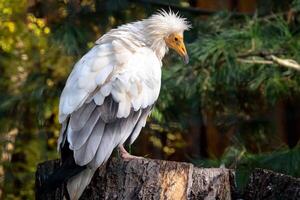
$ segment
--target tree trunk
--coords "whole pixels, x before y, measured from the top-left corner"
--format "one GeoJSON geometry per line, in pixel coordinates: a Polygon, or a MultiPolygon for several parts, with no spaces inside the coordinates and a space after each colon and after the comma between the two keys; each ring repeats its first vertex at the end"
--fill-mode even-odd
{"type": "MultiPolygon", "coordinates": [[[[132,200],[139,199],[152,199],[156,200],[160,199],[167,200],[196,199],[231,199],[231,195],[234,188],[234,175],[232,170],[221,168],[211,168],[207,169],[194,167],[192,164],[168,161],[145,159],[138,159],[127,162],[117,159],[112,159],[107,165],[100,168],[95,174],[90,184],[86,189],[81,198],[82,200],[87,199],[107,199],[111,200],[118,199],[132,200]]],[[[62,186],[51,193],[47,193],[41,190],[43,183],[44,177],[54,171],[60,164],[59,160],[53,160],[38,165],[36,176],[36,199],[53,199],[58,200],[63,199],[64,186],[62,186]]]]}

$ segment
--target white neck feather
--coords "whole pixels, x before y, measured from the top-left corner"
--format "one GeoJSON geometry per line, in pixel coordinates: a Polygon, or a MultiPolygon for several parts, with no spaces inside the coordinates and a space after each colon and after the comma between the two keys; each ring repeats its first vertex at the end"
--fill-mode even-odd
{"type": "Polygon", "coordinates": [[[158,58],[161,60],[162,60],[165,55],[168,51],[168,48],[163,37],[164,36],[158,36],[154,37],[148,36],[147,46],[153,50],[158,58]]]}

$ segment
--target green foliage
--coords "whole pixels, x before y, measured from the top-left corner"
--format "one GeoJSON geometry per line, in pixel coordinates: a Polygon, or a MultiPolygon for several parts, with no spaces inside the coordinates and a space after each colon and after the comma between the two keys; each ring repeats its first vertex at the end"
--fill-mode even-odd
{"type": "Polygon", "coordinates": [[[273,152],[262,153],[260,154],[254,154],[249,152],[244,148],[234,146],[227,149],[221,159],[215,160],[199,159],[194,161],[197,165],[204,167],[217,167],[224,166],[222,167],[232,168],[236,169],[236,180],[238,188],[242,190],[246,184],[251,173],[255,168],[260,168],[272,170],[276,172],[285,174],[290,175],[296,177],[300,177],[300,150],[299,146],[292,149],[279,149],[273,152]]]}
{"type": "MultiPolygon", "coordinates": [[[[239,127],[238,132],[242,134],[246,132],[259,132],[259,129],[255,130],[255,126],[249,127],[243,127],[243,123],[256,120],[256,118],[262,117],[279,101],[285,99],[292,99],[300,95],[299,88],[300,80],[298,71],[281,66],[275,63],[264,63],[268,57],[263,55],[273,54],[283,58],[292,59],[299,62],[299,54],[300,50],[299,39],[299,33],[293,24],[288,24],[284,18],[280,15],[276,15],[259,18],[245,18],[237,20],[231,18],[229,14],[224,13],[220,13],[204,23],[200,23],[195,27],[199,32],[194,42],[190,44],[188,48],[191,58],[191,62],[188,66],[183,66],[180,61],[166,69],[163,74],[162,95],[159,101],[159,109],[161,113],[174,113],[175,117],[164,115],[165,121],[176,120],[183,122],[187,115],[190,115],[192,110],[197,115],[201,115],[200,110],[208,110],[213,111],[216,121],[221,129],[230,126],[235,125],[239,127]]],[[[271,125],[263,126],[267,130],[270,134],[273,130],[271,125]]],[[[264,120],[257,122],[264,125],[264,120]]]]}
{"type": "MultiPolygon", "coordinates": [[[[187,77],[179,79],[179,84],[186,84],[186,92],[193,93],[188,90],[196,87],[201,95],[202,106],[215,107],[221,105],[225,111],[232,101],[237,103],[239,93],[244,95],[250,95],[254,93],[264,99],[270,104],[276,102],[281,96],[291,96],[293,91],[298,91],[299,78],[296,71],[281,67],[275,64],[271,65],[245,63],[239,62],[239,58],[254,55],[266,51],[271,53],[284,52],[280,56],[297,60],[299,53],[298,34],[294,35],[287,23],[280,17],[273,18],[272,20],[256,19],[247,19],[242,23],[234,23],[228,27],[229,22],[218,23],[219,20],[217,15],[212,21],[217,21],[217,25],[212,24],[206,32],[202,31],[200,26],[200,33],[197,40],[189,46],[190,52],[192,59],[192,64],[185,67],[181,67],[176,75],[187,77]],[[188,84],[184,83],[187,79],[191,80],[188,84]],[[219,98],[221,96],[226,98],[219,98]]],[[[240,105],[251,104],[255,106],[255,104],[246,102],[254,98],[244,98],[240,105]]]]}
{"type": "Polygon", "coordinates": [[[293,0],[292,4],[293,10],[298,11],[300,10],[300,1],[298,0],[293,0]]]}
{"type": "Polygon", "coordinates": [[[1,54],[0,69],[1,73],[0,82],[0,100],[1,147],[1,155],[7,155],[1,161],[5,168],[5,179],[4,186],[6,199],[33,199],[34,193],[34,175],[36,168],[36,164],[48,158],[54,158],[55,143],[51,144],[51,137],[57,137],[59,132],[59,125],[57,121],[57,109],[58,99],[61,88],[66,76],[70,69],[62,66],[71,66],[74,61],[70,58],[60,56],[62,52],[59,46],[52,46],[49,42],[49,36],[51,29],[46,23],[45,19],[36,17],[32,14],[27,12],[27,1],[1,1],[0,4],[3,8],[3,15],[0,15],[0,30],[1,34],[0,43],[0,50],[1,54]],[[12,136],[9,134],[12,130],[16,130],[16,135],[12,136]],[[18,188],[17,192],[14,188],[18,188]]]}
{"type": "Polygon", "coordinates": [[[300,34],[296,25],[298,21],[287,22],[286,18],[281,14],[267,16],[259,18],[255,16],[251,18],[247,17],[236,19],[232,18],[229,13],[220,13],[203,22],[198,22],[194,28],[199,31],[195,39],[188,47],[191,58],[191,64],[184,66],[180,61],[170,64],[168,68],[164,69],[162,91],[158,106],[159,113],[164,113],[161,123],[173,121],[186,126],[189,116],[202,116],[202,112],[208,111],[213,112],[214,123],[222,134],[234,127],[235,133],[230,142],[233,146],[227,149],[221,158],[208,159],[200,158],[193,160],[196,164],[206,167],[218,167],[222,165],[237,169],[237,182],[241,188],[245,185],[248,176],[254,168],[259,167],[268,169],[298,177],[300,164],[299,147],[293,149],[283,148],[284,143],[276,134],[276,126],[271,116],[275,105],[283,100],[297,99],[300,94],[299,88],[300,82],[299,71],[270,62],[263,62],[268,61],[268,55],[275,55],[284,59],[292,59],[299,63],[300,42],[300,34]]]}

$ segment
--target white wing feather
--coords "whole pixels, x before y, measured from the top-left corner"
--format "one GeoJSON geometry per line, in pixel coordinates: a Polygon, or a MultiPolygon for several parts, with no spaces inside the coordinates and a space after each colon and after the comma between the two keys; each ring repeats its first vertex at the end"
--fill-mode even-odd
{"type": "Polygon", "coordinates": [[[141,107],[145,108],[145,107],[154,103],[158,96],[160,88],[161,67],[161,63],[151,49],[145,47],[141,47],[132,52],[120,44],[120,42],[113,41],[111,44],[103,44],[96,46],[83,57],[75,66],[74,70],[70,75],[61,96],[59,110],[59,120],[61,123],[73,112],[81,107],[97,87],[104,88],[100,90],[102,95],[97,94],[94,99],[96,103],[100,106],[106,96],[111,93],[117,102],[121,102],[126,107],[121,107],[118,113],[118,117],[126,117],[128,114],[128,106],[131,105],[137,110],[141,107]]]}
{"type": "MultiPolygon", "coordinates": [[[[70,149],[78,151],[75,155],[80,155],[75,160],[79,165],[87,164],[91,159],[84,159],[83,152],[89,153],[89,148],[83,146],[92,142],[88,140],[91,136],[95,138],[93,129],[101,116],[93,113],[98,112],[95,106],[101,106],[106,98],[110,95],[118,105],[116,115],[116,119],[127,118],[131,112],[141,110],[155,103],[158,97],[160,89],[161,71],[161,63],[152,50],[146,47],[135,47],[133,52],[132,47],[128,49],[128,45],[124,45],[122,41],[114,40],[112,42],[101,44],[96,46],[87,53],[75,66],[67,81],[66,85],[62,93],[60,101],[59,119],[62,124],[70,116],[70,121],[66,136],[70,145],[70,149]],[[82,162],[79,157],[82,157],[82,162]]],[[[105,148],[100,145],[107,146],[110,142],[112,146],[106,154],[110,154],[112,150],[117,145],[125,141],[133,130],[138,120],[134,118],[134,123],[130,124],[129,122],[123,123],[124,126],[129,126],[125,133],[111,133],[115,130],[120,132],[120,130],[110,126],[111,130],[102,128],[102,136],[97,136],[102,140],[99,145],[98,149],[105,148]],[[120,134],[120,136],[114,136],[120,134]]],[[[104,155],[97,159],[97,165],[102,163],[108,155],[104,155]]],[[[92,155],[95,155],[95,148],[91,148],[92,155]]],[[[105,113],[100,114],[105,115],[105,113]]]]}

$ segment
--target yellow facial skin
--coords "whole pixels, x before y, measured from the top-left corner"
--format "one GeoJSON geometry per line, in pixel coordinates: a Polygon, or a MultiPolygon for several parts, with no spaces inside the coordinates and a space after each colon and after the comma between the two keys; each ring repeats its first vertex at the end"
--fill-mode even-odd
{"type": "Polygon", "coordinates": [[[172,33],[174,34],[171,34],[167,37],[164,38],[166,43],[168,47],[175,50],[184,60],[185,64],[188,64],[189,60],[189,59],[185,46],[182,34],[172,33]]]}

